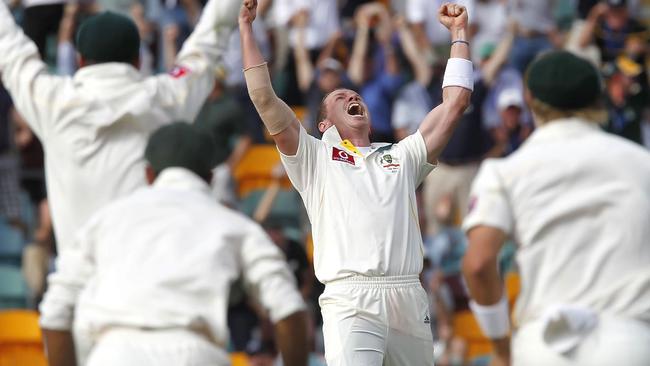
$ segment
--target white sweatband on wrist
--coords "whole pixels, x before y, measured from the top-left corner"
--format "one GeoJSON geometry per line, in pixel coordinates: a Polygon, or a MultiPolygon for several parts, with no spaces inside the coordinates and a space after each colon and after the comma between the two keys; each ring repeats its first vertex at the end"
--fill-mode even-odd
{"type": "Polygon", "coordinates": [[[282,100],[278,98],[273,90],[266,62],[259,65],[253,66],[245,69],[244,74],[249,95],[260,117],[271,135],[276,135],[282,132],[297,120],[294,112],[282,100]]]}
{"type": "Polygon", "coordinates": [[[448,60],[443,80],[443,88],[451,86],[455,86],[464,88],[473,91],[474,82],[473,77],[473,65],[471,61],[463,58],[450,58],[448,60]]]}
{"type": "Polygon", "coordinates": [[[469,305],[481,329],[486,337],[493,339],[502,338],[508,336],[510,331],[510,325],[508,308],[508,304],[505,296],[503,296],[501,300],[495,304],[486,306],[478,304],[473,300],[470,300],[469,305]]]}

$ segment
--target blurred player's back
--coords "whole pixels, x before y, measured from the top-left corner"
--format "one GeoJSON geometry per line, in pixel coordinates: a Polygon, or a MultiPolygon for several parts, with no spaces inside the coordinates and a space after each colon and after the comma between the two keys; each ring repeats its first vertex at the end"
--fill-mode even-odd
{"type": "Polygon", "coordinates": [[[510,158],[495,164],[495,170],[512,196],[512,210],[518,221],[513,233],[520,246],[518,257],[523,282],[535,285],[524,287],[517,305],[519,320],[542,315],[537,313],[553,303],[581,303],[595,309],[626,315],[637,316],[650,310],[650,299],[638,299],[641,289],[633,283],[650,282],[650,249],[647,245],[650,235],[650,154],[638,145],[600,131],[597,125],[576,121],[552,124],[540,128],[521,149],[510,158]]]}

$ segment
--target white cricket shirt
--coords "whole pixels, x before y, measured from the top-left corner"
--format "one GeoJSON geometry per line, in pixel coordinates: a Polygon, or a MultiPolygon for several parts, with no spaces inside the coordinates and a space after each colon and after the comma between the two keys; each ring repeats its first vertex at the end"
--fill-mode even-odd
{"type": "Polygon", "coordinates": [[[424,140],[419,131],[396,144],[372,144],[370,153],[363,155],[349,141],[343,142],[335,127],[330,127],[320,140],[310,136],[301,126],[298,149],[295,156],[280,155],[290,179],[304,201],[312,226],[314,245],[314,263],[316,276],[323,283],[357,274],[372,276],[418,275],[422,271],[423,259],[422,239],[418,219],[415,190],[434,166],[428,163],[424,140]]]}
{"type": "Polygon", "coordinates": [[[520,323],[539,318],[551,305],[578,304],[597,311],[650,321],[650,152],[631,142],[603,132],[594,124],[576,119],[554,121],[537,129],[517,152],[504,159],[491,159],[484,162],[473,185],[469,213],[463,224],[465,231],[479,225],[495,227],[510,235],[518,245],[516,258],[521,276],[522,285],[516,308],[516,318],[520,323]]]}
{"type": "Polygon", "coordinates": [[[64,252],[74,239],[74,234],[96,210],[114,199],[132,192],[138,187],[145,185],[143,152],[149,135],[160,126],[176,121],[192,122],[212,88],[215,68],[223,55],[232,27],[228,25],[215,26],[234,22],[223,18],[235,2],[231,1],[211,0],[205,7],[200,21],[192,34],[186,41],[177,58],[177,67],[172,73],[144,78],[132,65],[121,63],[105,63],[82,68],[72,77],[51,75],[47,73],[47,65],[41,61],[36,47],[15,23],[4,3],[0,3],[0,75],[18,110],[43,144],[45,152],[45,170],[48,195],[59,253],[64,252]]]}
{"type": "Polygon", "coordinates": [[[162,171],[152,187],[144,187],[98,211],[79,232],[73,245],[57,259],[57,271],[48,277],[49,288],[40,307],[42,328],[70,330],[74,316],[75,328],[94,339],[111,327],[125,327],[162,329],[169,328],[195,329],[204,333],[217,345],[224,347],[228,343],[227,310],[230,286],[240,276],[270,313],[270,318],[275,322],[305,307],[283,254],[259,226],[246,217],[215,202],[211,197],[209,186],[196,175],[182,168],[169,168],[162,171]]]}

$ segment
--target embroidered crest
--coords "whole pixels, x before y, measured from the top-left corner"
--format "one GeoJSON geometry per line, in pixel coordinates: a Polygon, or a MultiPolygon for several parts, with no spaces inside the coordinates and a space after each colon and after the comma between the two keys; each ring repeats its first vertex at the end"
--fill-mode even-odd
{"type": "Polygon", "coordinates": [[[378,153],[378,162],[382,168],[386,171],[393,173],[399,171],[401,165],[398,158],[391,154],[390,151],[382,151],[378,153]]]}

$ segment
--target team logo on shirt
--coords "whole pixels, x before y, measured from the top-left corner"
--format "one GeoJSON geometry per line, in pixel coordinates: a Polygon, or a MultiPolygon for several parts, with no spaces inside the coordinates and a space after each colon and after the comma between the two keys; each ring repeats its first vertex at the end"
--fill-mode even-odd
{"type": "Polygon", "coordinates": [[[388,151],[381,151],[378,155],[378,162],[383,169],[389,172],[393,173],[399,171],[400,166],[399,159],[393,155],[388,151]]]}
{"type": "Polygon", "coordinates": [[[355,165],[355,161],[353,156],[350,155],[350,154],[343,150],[341,150],[335,147],[333,147],[332,154],[332,160],[343,162],[353,165],[355,165]]]}

